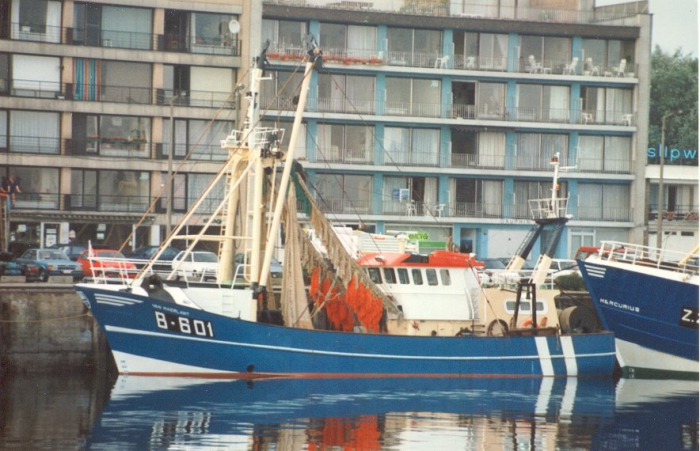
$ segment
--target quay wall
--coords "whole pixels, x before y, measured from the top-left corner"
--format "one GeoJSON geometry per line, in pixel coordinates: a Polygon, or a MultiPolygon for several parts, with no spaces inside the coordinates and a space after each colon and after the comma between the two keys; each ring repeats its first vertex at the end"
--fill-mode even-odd
{"type": "Polygon", "coordinates": [[[105,338],[92,316],[70,284],[22,284],[0,285],[0,371],[7,373],[51,373],[69,371],[104,370],[106,365],[112,360],[105,338]]]}

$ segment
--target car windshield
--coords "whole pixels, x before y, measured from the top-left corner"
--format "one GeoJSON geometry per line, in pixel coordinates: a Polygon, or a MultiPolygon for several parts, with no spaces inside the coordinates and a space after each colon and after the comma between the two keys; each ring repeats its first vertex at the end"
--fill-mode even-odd
{"type": "Polygon", "coordinates": [[[506,269],[506,266],[501,260],[497,259],[486,259],[484,260],[485,268],[488,269],[506,269]]]}
{"type": "Polygon", "coordinates": [[[214,263],[218,262],[218,258],[216,254],[209,252],[203,252],[199,253],[200,252],[192,254],[194,255],[194,261],[197,262],[214,262],[214,263]]]}
{"type": "Polygon", "coordinates": [[[121,252],[115,251],[99,251],[95,253],[97,257],[104,258],[124,258],[124,256],[121,252]]]}
{"type": "Polygon", "coordinates": [[[39,259],[44,260],[69,260],[68,256],[63,252],[59,251],[41,251],[39,254],[39,259]]]}

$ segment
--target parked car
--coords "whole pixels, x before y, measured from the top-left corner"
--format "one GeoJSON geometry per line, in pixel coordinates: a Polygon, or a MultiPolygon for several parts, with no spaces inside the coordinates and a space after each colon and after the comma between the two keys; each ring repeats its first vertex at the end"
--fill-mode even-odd
{"type": "Polygon", "coordinates": [[[548,284],[553,283],[558,277],[570,275],[575,273],[580,275],[580,271],[577,263],[575,260],[565,259],[552,259],[549,272],[545,282],[548,284]]]}
{"type": "Polygon", "coordinates": [[[494,284],[515,284],[520,280],[523,275],[517,271],[506,271],[507,261],[504,263],[503,259],[499,258],[486,258],[479,260],[484,263],[484,267],[479,269],[479,272],[481,283],[485,285],[494,284]]]}
{"type": "MultiPolygon", "coordinates": [[[[125,254],[129,260],[139,260],[134,262],[138,269],[142,269],[151,258],[157,253],[159,246],[143,246],[129,252],[125,252],[125,254]]],[[[169,273],[171,270],[171,261],[180,253],[180,249],[171,246],[165,248],[165,249],[153,266],[153,271],[163,273],[169,273]]]]}
{"type": "MultiPolygon", "coordinates": [[[[272,286],[280,286],[282,281],[283,273],[283,266],[278,260],[273,257],[271,261],[270,270],[270,281],[272,286]]],[[[248,258],[247,263],[244,259],[244,253],[240,253],[235,255],[234,260],[237,267],[235,270],[238,273],[237,282],[241,282],[244,281],[243,273],[249,273],[249,270],[246,268],[238,268],[245,263],[250,266],[250,255],[248,258]]]]}
{"type": "Polygon", "coordinates": [[[46,281],[50,275],[69,275],[76,281],[82,280],[83,274],[83,269],[82,265],[71,260],[63,251],[52,249],[43,249],[33,248],[27,250],[21,257],[16,260],[19,263],[25,265],[36,265],[38,268],[37,280],[41,281],[46,281]]]}
{"type": "Polygon", "coordinates": [[[111,249],[93,249],[90,256],[90,250],[83,251],[78,257],[76,262],[81,264],[83,268],[84,277],[102,277],[125,278],[133,278],[137,275],[138,270],[135,264],[125,259],[125,256],[117,250],[111,249]],[[91,256],[94,259],[90,260],[91,256]]]}
{"type": "Polygon", "coordinates": [[[11,252],[0,252],[0,276],[25,276],[26,280],[38,280],[39,267],[33,264],[24,264],[17,262],[11,252]]]}
{"type": "Polygon", "coordinates": [[[76,261],[79,255],[83,252],[88,249],[88,244],[78,243],[68,243],[64,244],[53,244],[55,245],[45,247],[45,249],[59,250],[65,253],[71,260],[76,261]]]}
{"type": "Polygon", "coordinates": [[[186,251],[181,251],[172,261],[171,267],[174,271],[177,268],[178,279],[184,276],[188,278],[201,279],[215,278],[217,274],[219,263],[219,259],[216,253],[208,251],[193,251],[186,255],[186,251]]]}

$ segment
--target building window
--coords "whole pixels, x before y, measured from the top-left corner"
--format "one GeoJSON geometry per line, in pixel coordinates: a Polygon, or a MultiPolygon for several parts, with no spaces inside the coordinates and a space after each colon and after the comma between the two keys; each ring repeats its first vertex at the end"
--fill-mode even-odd
{"type": "Polygon", "coordinates": [[[383,214],[396,214],[410,216],[416,215],[431,216],[436,216],[436,208],[438,204],[438,181],[437,177],[401,177],[385,176],[382,196],[383,200],[383,214]],[[407,192],[407,197],[401,195],[407,192]]]}
{"type": "Polygon", "coordinates": [[[435,59],[442,55],[442,35],[441,31],[435,30],[413,29],[403,28],[388,28],[387,32],[388,58],[388,64],[393,65],[420,67],[433,67],[435,63],[435,59]]]}
{"type": "Polygon", "coordinates": [[[317,201],[323,211],[331,213],[349,213],[353,214],[364,213],[370,213],[372,205],[372,176],[368,175],[351,175],[320,173],[316,177],[316,186],[318,190],[319,199],[317,201]]]}
{"type": "Polygon", "coordinates": [[[603,87],[581,86],[582,112],[587,114],[587,122],[620,125],[632,125],[632,119],[630,118],[633,112],[633,90],[622,88],[607,88],[603,87]]]}
{"type": "MultiPolygon", "coordinates": [[[[17,195],[15,205],[18,208],[43,209],[58,209],[60,200],[59,183],[59,168],[25,167],[9,167],[8,177],[13,175],[18,182],[22,193],[17,195]]],[[[7,186],[4,179],[3,186],[7,186]]]]}
{"type": "Polygon", "coordinates": [[[195,53],[230,55],[238,38],[237,34],[233,36],[229,29],[229,22],[236,16],[225,14],[217,14],[196,12],[191,14],[190,25],[191,32],[190,52],[195,53]]]}
{"type": "Polygon", "coordinates": [[[263,19],[262,24],[262,43],[269,39],[270,45],[268,52],[268,56],[273,59],[280,58],[289,54],[304,53],[303,47],[303,38],[307,33],[308,26],[305,22],[282,20],[275,20],[263,19]]]}
{"type": "Polygon", "coordinates": [[[11,152],[50,154],[60,154],[60,117],[59,113],[55,113],[31,111],[10,111],[10,136],[9,143],[11,152]]]}
{"type": "Polygon", "coordinates": [[[436,80],[416,79],[392,77],[386,77],[386,100],[385,113],[388,115],[408,115],[424,117],[439,117],[441,109],[441,80],[436,80]]]}
{"type": "Polygon", "coordinates": [[[148,172],[130,171],[120,170],[118,171],[99,171],[98,186],[98,209],[102,211],[125,212],[145,212],[150,204],[150,178],[148,172]]]}
{"type": "MultiPolygon", "coordinates": [[[[512,212],[512,217],[516,218],[527,219],[531,217],[528,202],[532,199],[544,199],[551,198],[551,190],[552,188],[551,181],[531,181],[515,180],[514,185],[512,212]]],[[[558,185],[559,187],[556,194],[556,198],[566,198],[568,194],[568,186],[566,181],[559,181],[558,185]]]]}
{"type": "Polygon", "coordinates": [[[504,119],[505,99],[506,85],[503,83],[478,83],[477,98],[478,114],[479,118],[486,119],[504,119]]]}
{"type": "Polygon", "coordinates": [[[562,74],[564,70],[565,65],[570,64],[572,56],[571,51],[572,46],[570,38],[558,37],[526,36],[520,36],[520,53],[519,68],[520,72],[529,72],[532,70],[531,65],[533,60],[541,65],[543,72],[562,74]]]}
{"type": "Polygon", "coordinates": [[[584,70],[591,72],[595,75],[605,75],[605,72],[612,72],[614,68],[618,67],[624,58],[627,67],[626,72],[634,72],[634,65],[635,43],[631,40],[613,40],[591,39],[583,39],[581,55],[585,64],[584,70]]]}
{"type": "Polygon", "coordinates": [[[333,112],[355,114],[372,114],[374,109],[374,77],[337,74],[328,74],[320,73],[318,79],[318,110],[324,112],[333,112]]]}
{"type": "Polygon", "coordinates": [[[17,96],[55,98],[60,91],[61,86],[60,81],[60,70],[61,62],[60,58],[16,54],[12,56],[12,83],[11,94],[17,96]]]}
{"type": "Polygon", "coordinates": [[[261,102],[261,110],[273,109],[288,110],[296,110],[296,105],[295,98],[298,97],[304,73],[298,72],[277,71],[272,73],[272,81],[266,83],[262,83],[260,92],[261,102]]]}
{"type": "Polygon", "coordinates": [[[564,166],[568,166],[568,134],[520,133],[516,135],[516,147],[515,151],[516,159],[516,168],[530,170],[551,170],[550,160],[559,152],[559,161],[564,166]]]}
{"type": "Polygon", "coordinates": [[[467,178],[450,178],[450,199],[454,199],[454,203],[450,210],[454,212],[454,216],[463,217],[502,217],[503,213],[503,182],[499,180],[490,180],[467,178]]]}
{"type": "MultiPolygon", "coordinates": [[[[173,155],[175,159],[182,159],[189,153],[189,160],[216,161],[225,161],[229,152],[221,147],[221,141],[233,128],[233,122],[223,121],[185,120],[175,119],[175,151],[173,155]]],[[[162,152],[158,157],[167,158],[171,148],[171,128],[169,119],[163,120],[162,147],[162,152]]]]}
{"type": "Polygon", "coordinates": [[[339,60],[344,62],[359,63],[368,62],[370,57],[377,55],[377,35],[376,27],[327,23],[320,23],[319,44],[323,49],[324,55],[324,60],[331,61],[339,60]]]}
{"type": "Polygon", "coordinates": [[[578,219],[584,220],[630,221],[630,189],[629,185],[607,184],[579,183],[578,188],[578,219]]]}
{"type": "Polygon", "coordinates": [[[431,166],[435,167],[439,165],[439,151],[440,133],[438,129],[416,129],[392,127],[385,127],[384,133],[385,165],[398,166],[431,166]]]}
{"type": "Polygon", "coordinates": [[[61,36],[61,1],[33,0],[12,0],[12,39],[45,42],[59,43],[61,36]]]}
{"type": "Polygon", "coordinates": [[[323,124],[319,124],[317,128],[317,136],[316,138],[318,161],[371,164],[373,161],[373,128],[369,126],[357,125],[323,124]]]}
{"type": "Polygon", "coordinates": [[[631,154],[632,140],[630,137],[618,136],[602,136],[580,135],[577,150],[578,156],[577,168],[582,171],[593,172],[626,173],[631,173],[631,154]]]}
{"type": "Polygon", "coordinates": [[[569,122],[570,99],[569,87],[565,86],[535,85],[533,84],[517,84],[517,107],[516,116],[519,121],[569,122]]]}

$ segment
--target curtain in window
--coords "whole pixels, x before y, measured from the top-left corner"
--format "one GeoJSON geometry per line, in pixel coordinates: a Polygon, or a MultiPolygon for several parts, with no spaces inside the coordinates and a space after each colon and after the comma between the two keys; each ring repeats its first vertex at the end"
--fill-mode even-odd
{"type": "Polygon", "coordinates": [[[570,110],[569,109],[569,88],[564,86],[552,86],[548,87],[544,87],[544,93],[543,106],[548,109],[549,113],[548,115],[549,120],[559,122],[568,122],[570,110]]]}
{"type": "Polygon", "coordinates": [[[605,152],[604,167],[606,172],[629,173],[631,169],[630,167],[631,163],[631,138],[627,137],[621,137],[609,136],[605,138],[605,152]]]}
{"type": "Polygon", "coordinates": [[[410,130],[404,128],[386,127],[384,134],[384,146],[386,153],[385,164],[390,165],[399,165],[409,163],[409,156],[408,152],[410,140],[410,130]]]}
{"type": "Polygon", "coordinates": [[[57,1],[48,1],[47,4],[46,21],[47,29],[45,42],[57,43],[61,43],[61,2],[57,1]]]}
{"type": "Polygon", "coordinates": [[[339,149],[332,149],[332,126],[328,124],[319,124],[317,127],[316,143],[317,147],[316,151],[317,153],[317,161],[333,160],[333,154],[339,154],[339,149]]]}
{"type": "Polygon", "coordinates": [[[8,111],[0,111],[0,149],[6,149],[7,147],[8,130],[7,127],[7,119],[8,111]]]}
{"type": "Polygon", "coordinates": [[[624,114],[628,114],[632,112],[632,91],[628,89],[606,88],[606,123],[621,123],[624,114]]]}
{"type": "Polygon", "coordinates": [[[439,150],[439,130],[414,129],[412,138],[411,163],[415,165],[436,166],[438,165],[439,150]]]}
{"type": "Polygon", "coordinates": [[[505,134],[498,132],[480,132],[478,138],[478,166],[497,168],[503,168],[505,165],[505,134]]]}
{"type": "Polygon", "coordinates": [[[101,81],[101,68],[100,61],[91,59],[74,58],[74,99],[79,100],[100,100],[101,88],[100,79],[101,81]]]}
{"type": "Polygon", "coordinates": [[[102,41],[104,46],[111,46],[123,48],[138,49],[142,49],[147,50],[151,48],[151,25],[152,21],[150,9],[118,6],[108,6],[106,5],[102,7],[101,19],[102,41]]]}
{"type": "Polygon", "coordinates": [[[353,114],[368,114],[373,111],[374,97],[374,77],[358,76],[348,75],[346,81],[347,85],[346,89],[345,112],[353,114]]]}
{"type": "Polygon", "coordinates": [[[227,158],[228,154],[226,150],[221,148],[220,142],[222,137],[227,136],[233,125],[232,123],[223,121],[216,121],[210,124],[210,121],[194,120],[189,120],[189,136],[188,149],[192,149],[192,159],[212,161],[213,160],[221,161],[227,158]]]}
{"type": "Polygon", "coordinates": [[[506,68],[508,44],[508,36],[503,34],[494,34],[482,33],[480,36],[479,68],[484,68],[502,70],[506,68]]]}
{"type": "Polygon", "coordinates": [[[602,219],[608,220],[623,221],[629,220],[630,215],[629,202],[629,185],[604,185],[604,191],[605,195],[602,198],[602,219]]]}
{"type": "Polygon", "coordinates": [[[60,124],[60,118],[58,113],[41,112],[31,111],[10,111],[10,150],[14,152],[25,152],[55,154],[59,154],[60,144],[60,136],[59,132],[60,124]]]}
{"type": "Polygon", "coordinates": [[[13,77],[12,84],[13,90],[28,90],[36,93],[40,91],[58,92],[60,89],[60,58],[15,54],[12,58],[12,73],[13,77]]]}
{"type": "Polygon", "coordinates": [[[603,195],[603,186],[598,184],[592,184],[580,183],[578,187],[578,205],[579,219],[584,220],[598,220],[603,219],[602,215],[603,195]]]}
{"type": "Polygon", "coordinates": [[[516,142],[516,167],[519,169],[534,169],[538,167],[538,163],[540,151],[540,134],[534,133],[521,133],[517,135],[516,142]]]}
{"type": "Polygon", "coordinates": [[[517,84],[517,119],[521,121],[536,121],[541,117],[542,87],[541,85],[526,84],[517,84]]]}
{"type": "Polygon", "coordinates": [[[277,26],[278,22],[275,20],[263,19],[262,21],[261,32],[262,42],[270,41],[270,51],[278,51],[278,31],[277,26]]]}
{"type": "Polygon", "coordinates": [[[556,153],[559,153],[560,163],[564,166],[568,165],[568,135],[550,134],[543,134],[541,141],[541,149],[540,156],[538,160],[538,168],[544,170],[548,170],[551,168],[549,163],[556,153]]]}
{"type": "Polygon", "coordinates": [[[348,25],[348,42],[347,46],[349,55],[361,58],[368,58],[373,55],[377,55],[377,32],[376,27],[370,26],[348,25]]]}
{"type": "Polygon", "coordinates": [[[190,81],[189,106],[218,107],[223,105],[225,101],[231,102],[230,94],[235,81],[234,71],[231,69],[204,67],[190,67],[190,81]]]}
{"type": "Polygon", "coordinates": [[[425,177],[424,193],[424,197],[423,201],[425,208],[429,208],[429,213],[425,213],[429,215],[430,213],[435,214],[434,209],[437,204],[438,198],[438,179],[434,177],[425,177]]]}
{"type": "MultiPolygon", "coordinates": [[[[187,193],[187,202],[188,206],[192,206],[210,184],[214,177],[212,174],[188,174],[187,193]]],[[[224,195],[224,181],[223,177],[212,191],[212,194],[201,207],[202,213],[212,213],[223,199],[224,195]]]]}
{"type": "Polygon", "coordinates": [[[600,136],[579,135],[578,157],[577,167],[582,171],[589,171],[598,172],[602,170],[603,164],[603,154],[604,138],[600,136]]]}
{"type": "Polygon", "coordinates": [[[502,115],[505,102],[505,84],[501,83],[479,83],[477,87],[478,103],[478,113],[480,118],[500,118],[502,115]]]}
{"type": "Polygon", "coordinates": [[[500,181],[482,180],[482,194],[483,210],[485,215],[496,216],[501,216],[503,199],[503,183],[500,181]]]}

